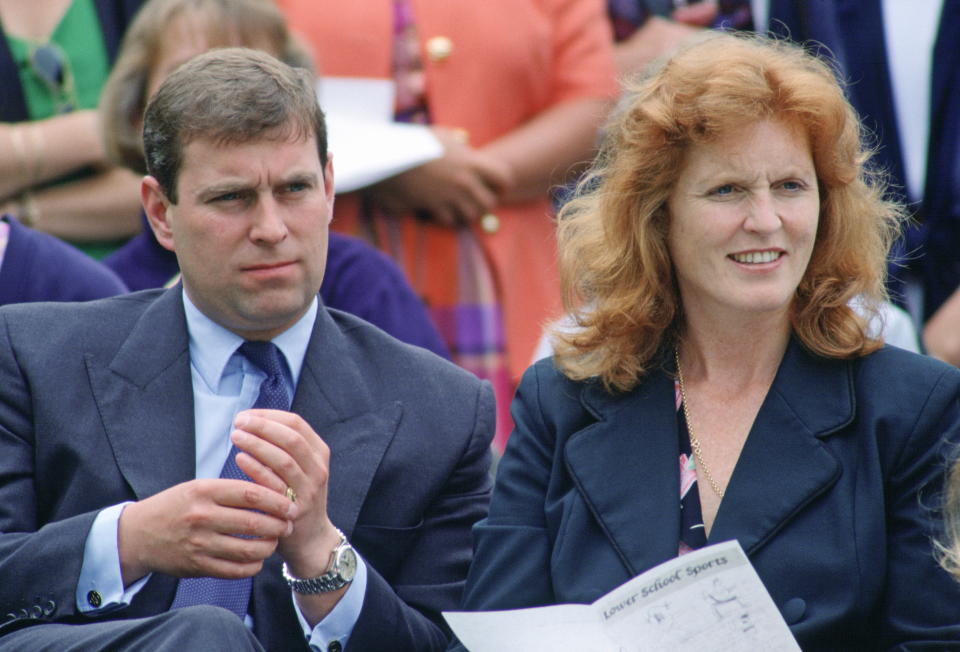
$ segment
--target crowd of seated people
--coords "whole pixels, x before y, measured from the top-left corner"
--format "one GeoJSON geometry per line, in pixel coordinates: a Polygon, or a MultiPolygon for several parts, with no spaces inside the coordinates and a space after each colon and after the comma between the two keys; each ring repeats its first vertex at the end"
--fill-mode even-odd
{"type": "MultiPolygon", "coordinates": [[[[960,6],[947,0],[806,3],[799,0],[491,0],[479,3],[420,0],[361,3],[315,0],[0,0],[0,145],[0,304],[43,304],[0,310],[0,400],[0,495],[21,496],[26,461],[66,465],[76,452],[44,449],[44,428],[40,349],[70,340],[29,340],[30,325],[54,318],[126,318],[117,306],[181,300],[197,419],[196,472],[177,480],[238,477],[278,492],[299,508],[333,548],[329,569],[302,564],[295,515],[272,557],[323,581],[290,585],[296,607],[282,616],[311,647],[373,644],[372,632],[406,642],[394,649],[458,649],[440,610],[498,610],[593,600],[661,561],[721,540],[738,539],[803,649],[960,646],[960,501],[960,257],[954,244],[960,239],[960,6]],[[149,160],[148,109],[166,81],[205,54],[213,67],[254,65],[279,85],[366,77],[390,84],[390,118],[429,129],[441,154],[346,193],[337,190],[337,150],[319,152],[319,181],[299,173],[279,184],[283,153],[314,138],[320,151],[337,123],[303,123],[309,106],[262,127],[229,127],[211,143],[189,125],[159,125],[184,142],[155,145],[174,162],[149,160]],[[193,178],[197,142],[244,162],[248,146],[266,151],[256,188],[224,183],[202,203],[212,214],[228,206],[250,223],[247,246],[269,251],[267,225],[309,194],[323,205],[312,228],[324,238],[302,260],[322,262],[323,274],[299,280],[311,293],[278,328],[262,328],[279,304],[257,313],[255,337],[246,337],[228,307],[245,291],[204,294],[219,272],[190,245],[208,233],[187,230],[178,183],[193,178]],[[198,385],[245,388],[237,409],[263,409],[258,366],[239,352],[224,358],[220,386],[205,376],[193,329],[205,318],[246,340],[270,339],[280,347],[288,401],[277,404],[307,420],[249,427],[288,456],[287,432],[326,434],[316,424],[351,423],[370,398],[397,406],[361,417],[356,443],[308,453],[320,466],[302,471],[332,491],[351,486],[352,515],[332,497],[314,501],[259,448],[245,448],[220,424],[224,460],[203,463],[205,410],[219,400],[197,392],[198,385]],[[313,348],[292,356],[285,346],[305,316],[324,323],[327,311],[350,341],[328,363],[347,361],[362,380],[318,389],[337,417],[325,421],[303,406],[297,374],[311,370],[313,348]],[[459,459],[438,470],[425,451],[456,457],[443,426],[475,419],[459,459]],[[360,571],[333,590],[326,581],[355,537],[360,571]],[[420,574],[432,554],[456,570],[439,601],[436,576],[420,574]],[[403,368],[449,379],[449,404],[440,403],[434,380],[401,376],[403,368]],[[408,355],[367,334],[365,322],[418,349],[408,355]],[[390,536],[412,557],[403,564],[368,541],[390,536]],[[385,612],[409,630],[384,633],[367,622],[385,612]],[[415,484],[410,497],[385,495],[400,476],[415,484]],[[359,485],[338,485],[338,473],[364,473],[359,485]],[[379,438],[394,430],[427,445],[379,438]],[[173,164],[173,187],[156,175],[173,164]],[[840,576],[847,588],[822,594],[840,576]],[[446,360],[434,367],[419,349],[446,360]]],[[[102,611],[85,590],[93,557],[104,567],[101,515],[76,565],[73,611],[22,617],[0,590],[0,639],[34,621],[73,623],[78,612],[110,624],[179,607],[184,577],[237,575],[209,564],[195,573],[179,564],[162,585],[159,566],[129,582],[120,541],[119,591],[102,611]]],[[[109,513],[118,536],[149,494],[128,477],[134,495],[106,495],[69,514],[40,503],[0,508],[0,556],[20,554],[16,536],[86,514],[109,513]]],[[[92,401],[115,405],[125,394],[99,394],[95,359],[110,347],[87,351],[92,401]]],[[[236,613],[256,635],[258,575],[248,611],[236,613]]],[[[215,115],[199,89],[192,116],[215,115]]],[[[303,89],[281,88],[285,101],[303,101],[303,89]]],[[[299,238],[291,217],[277,241],[299,238]]],[[[209,241],[228,247],[230,224],[209,241]]],[[[263,297],[275,289],[258,270],[263,297]]]]}

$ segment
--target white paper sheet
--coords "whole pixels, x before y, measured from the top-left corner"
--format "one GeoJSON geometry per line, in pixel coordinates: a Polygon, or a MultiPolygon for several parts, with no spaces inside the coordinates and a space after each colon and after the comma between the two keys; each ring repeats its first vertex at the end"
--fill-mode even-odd
{"type": "Polygon", "coordinates": [[[586,649],[601,652],[751,652],[758,650],[773,652],[794,652],[800,649],[779,612],[738,542],[728,541],[698,550],[660,565],[631,580],[589,605],[565,605],[495,612],[444,612],[444,616],[457,636],[470,652],[554,652],[558,650],[586,649]]]}
{"type": "Polygon", "coordinates": [[[325,77],[318,81],[317,89],[319,102],[326,115],[328,131],[328,149],[333,157],[335,184],[337,193],[347,192],[361,188],[442,156],[443,148],[430,129],[422,125],[405,124],[392,122],[394,99],[394,88],[392,80],[359,78],[325,77]]]}

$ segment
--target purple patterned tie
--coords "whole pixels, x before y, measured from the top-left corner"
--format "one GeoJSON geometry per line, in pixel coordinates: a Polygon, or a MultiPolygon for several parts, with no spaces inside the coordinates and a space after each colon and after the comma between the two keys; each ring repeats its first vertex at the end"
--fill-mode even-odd
{"type": "MultiPolygon", "coordinates": [[[[180,579],[171,609],[201,604],[210,604],[224,607],[242,618],[246,615],[253,578],[245,578],[236,580],[206,577],[180,579]]],[[[281,352],[271,341],[246,341],[237,350],[267,375],[260,385],[258,397],[252,407],[287,410],[291,405],[283,375],[284,363],[281,352]]],[[[220,474],[221,478],[250,480],[248,476],[236,464],[237,447],[232,447],[220,474]]]]}

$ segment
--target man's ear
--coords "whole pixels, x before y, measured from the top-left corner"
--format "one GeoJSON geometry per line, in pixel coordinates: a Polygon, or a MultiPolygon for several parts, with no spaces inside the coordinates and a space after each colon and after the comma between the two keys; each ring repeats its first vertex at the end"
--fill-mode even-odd
{"type": "Polygon", "coordinates": [[[173,206],[160,187],[159,182],[153,177],[148,175],[143,178],[140,191],[142,204],[148,221],[159,244],[170,251],[175,251],[174,241],[170,221],[173,206]]]}
{"type": "Polygon", "coordinates": [[[329,153],[326,165],[324,169],[324,189],[328,204],[329,213],[328,218],[328,225],[333,217],[333,213],[335,194],[334,174],[333,165],[333,155],[329,153]]]}

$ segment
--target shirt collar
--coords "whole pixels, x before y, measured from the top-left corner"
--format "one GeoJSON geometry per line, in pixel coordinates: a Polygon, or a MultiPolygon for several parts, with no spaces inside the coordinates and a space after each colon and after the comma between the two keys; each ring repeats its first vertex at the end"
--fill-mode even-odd
{"type": "MultiPolygon", "coordinates": [[[[236,350],[244,342],[242,338],[206,316],[189,298],[185,290],[182,294],[186,318],[191,362],[209,388],[216,390],[236,350]]],[[[293,325],[272,340],[284,356],[291,374],[294,392],[297,383],[318,311],[318,301],[315,296],[310,306],[303,316],[293,325]]]]}

